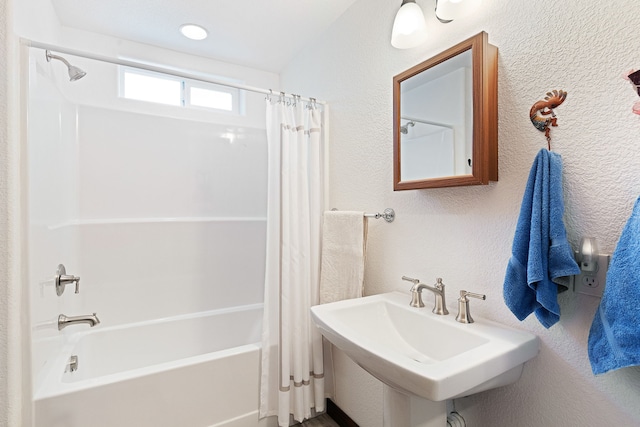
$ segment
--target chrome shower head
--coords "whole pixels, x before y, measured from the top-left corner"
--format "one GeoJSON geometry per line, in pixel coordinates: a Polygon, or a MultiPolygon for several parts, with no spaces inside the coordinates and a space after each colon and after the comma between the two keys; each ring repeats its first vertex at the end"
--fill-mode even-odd
{"type": "Polygon", "coordinates": [[[400,132],[403,134],[408,134],[408,127],[411,126],[411,127],[415,126],[415,122],[411,121],[408,121],[406,124],[400,127],[400,132]]]}
{"type": "Polygon", "coordinates": [[[70,64],[68,74],[69,72],[70,81],[75,81],[80,79],[86,75],[86,72],[75,66],[71,65],[70,64]]]}
{"type": "Polygon", "coordinates": [[[64,63],[67,67],[70,81],[75,81],[80,79],[86,75],[86,72],[79,68],[70,64],[67,60],[62,57],[53,54],[46,50],[46,58],[49,63],[51,59],[55,59],[59,60],[64,63]]]}

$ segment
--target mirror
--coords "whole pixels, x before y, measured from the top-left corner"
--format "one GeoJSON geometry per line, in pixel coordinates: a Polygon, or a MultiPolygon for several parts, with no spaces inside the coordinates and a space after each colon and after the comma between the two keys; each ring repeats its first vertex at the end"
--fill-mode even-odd
{"type": "Polygon", "coordinates": [[[394,190],[401,190],[487,184],[498,179],[497,140],[497,48],[489,44],[487,33],[483,32],[393,77],[394,169],[394,190]]]}

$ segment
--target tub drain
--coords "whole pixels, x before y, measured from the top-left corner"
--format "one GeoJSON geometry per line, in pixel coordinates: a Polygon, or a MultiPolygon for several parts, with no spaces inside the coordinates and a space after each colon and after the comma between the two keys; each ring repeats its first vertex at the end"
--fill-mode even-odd
{"type": "Polygon", "coordinates": [[[69,360],[66,370],[65,368],[65,372],[75,372],[78,368],[78,356],[76,355],[72,355],[69,359],[69,360]]]}

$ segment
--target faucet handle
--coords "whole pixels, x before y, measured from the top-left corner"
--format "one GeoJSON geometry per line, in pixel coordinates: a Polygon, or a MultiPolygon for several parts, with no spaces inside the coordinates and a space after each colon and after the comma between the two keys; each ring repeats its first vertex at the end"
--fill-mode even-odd
{"type": "Polygon", "coordinates": [[[468,297],[471,297],[479,299],[486,300],[486,295],[468,292],[464,290],[460,290],[460,297],[458,300],[458,314],[456,317],[456,321],[463,323],[473,323],[474,321],[470,314],[468,297]]]}
{"type": "Polygon", "coordinates": [[[55,281],[56,295],[61,296],[64,292],[66,285],[71,283],[75,283],[75,293],[78,294],[79,292],[79,286],[80,278],[79,276],[69,275],[66,274],[66,270],[64,265],[60,264],[56,272],[55,281]]]}
{"type": "Polygon", "coordinates": [[[412,307],[420,308],[424,307],[424,303],[422,299],[421,290],[416,287],[420,282],[420,280],[412,278],[406,276],[402,276],[402,280],[408,281],[414,284],[411,289],[412,295],[410,305],[412,307]]]}
{"type": "Polygon", "coordinates": [[[481,294],[473,293],[467,291],[461,290],[460,293],[460,299],[464,299],[462,300],[467,301],[469,300],[465,297],[471,297],[479,299],[486,300],[486,296],[485,294],[481,294]]]}
{"type": "Polygon", "coordinates": [[[418,279],[416,279],[405,276],[402,276],[402,280],[408,281],[413,283],[415,285],[419,283],[421,281],[418,279]]]}

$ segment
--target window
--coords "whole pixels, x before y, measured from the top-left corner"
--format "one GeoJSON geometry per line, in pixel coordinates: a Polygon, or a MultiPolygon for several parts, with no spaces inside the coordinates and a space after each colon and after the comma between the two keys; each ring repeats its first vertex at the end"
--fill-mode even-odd
{"type": "Polygon", "coordinates": [[[182,105],[181,99],[182,83],[177,79],[166,77],[159,77],[144,73],[129,70],[125,70],[122,76],[122,87],[123,91],[122,96],[125,98],[144,101],[178,106],[182,105]]]}
{"type": "Polygon", "coordinates": [[[164,74],[126,67],[120,67],[120,96],[129,99],[192,108],[201,108],[236,114],[241,114],[241,91],[235,88],[171,76],[164,74]]]}
{"type": "Polygon", "coordinates": [[[208,108],[230,112],[238,114],[239,110],[240,90],[235,88],[212,84],[187,81],[185,84],[185,91],[187,95],[186,101],[186,105],[197,107],[208,108]]]}

